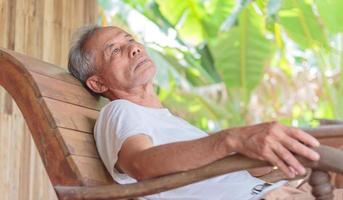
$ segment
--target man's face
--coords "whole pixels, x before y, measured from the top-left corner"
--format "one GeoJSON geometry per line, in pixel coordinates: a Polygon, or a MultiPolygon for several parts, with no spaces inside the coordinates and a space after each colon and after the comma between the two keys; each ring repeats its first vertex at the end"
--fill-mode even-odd
{"type": "Polygon", "coordinates": [[[86,46],[87,49],[92,50],[95,56],[95,60],[98,71],[97,75],[102,78],[106,87],[124,90],[127,90],[153,82],[152,81],[156,72],[156,68],[154,64],[147,54],[143,45],[135,41],[132,36],[121,29],[116,27],[105,27],[97,30],[91,38],[87,41],[86,46]]]}

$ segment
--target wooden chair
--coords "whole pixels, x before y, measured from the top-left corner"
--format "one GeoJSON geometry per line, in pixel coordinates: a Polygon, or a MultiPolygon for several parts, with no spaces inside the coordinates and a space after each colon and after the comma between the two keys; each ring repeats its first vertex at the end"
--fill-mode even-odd
{"type": "MultiPolygon", "coordinates": [[[[338,188],[343,188],[343,174],[341,174],[331,173],[331,178],[333,185],[334,185],[338,188]]],[[[336,148],[343,149],[343,141],[339,139],[334,137],[335,138],[325,138],[323,142],[327,144],[330,144],[330,146],[335,146],[336,148]]],[[[319,121],[321,125],[343,125],[343,121],[341,120],[324,119],[320,119],[319,121]]]]}
{"type": "MultiPolygon", "coordinates": [[[[0,84],[9,92],[16,102],[22,113],[30,130],[48,175],[60,199],[115,199],[132,198],[164,191],[233,171],[257,167],[270,166],[265,162],[253,160],[240,155],[230,156],[203,167],[185,172],[173,174],[133,184],[123,185],[116,184],[111,178],[100,159],[95,146],[92,133],[94,124],[101,108],[108,103],[107,99],[94,97],[74,78],[64,69],[42,61],[5,49],[0,49],[0,84]]],[[[324,145],[316,149],[321,155],[321,160],[317,162],[310,162],[300,158],[301,162],[306,166],[318,170],[331,171],[343,173],[343,153],[339,150],[324,145]]],[[[336,147],[342,145],[343,131],[343,125],[337,125],[306,130],[323,140],[325,144],[336,147]],[[327,138],[331,138],[329,142],[325,142],[327,138]],[[335,142],[332,144],[332,137],[335,142]]],[[[277,180],[283,178],[279,173],[272,173],[273,175],[265,176],[265,180],[277,180]]],[[[324,173],[317,173],[320,178],[313,185],[321,183],[327,186],[327,181],[320,181],[328,178],[324,173]]]]}

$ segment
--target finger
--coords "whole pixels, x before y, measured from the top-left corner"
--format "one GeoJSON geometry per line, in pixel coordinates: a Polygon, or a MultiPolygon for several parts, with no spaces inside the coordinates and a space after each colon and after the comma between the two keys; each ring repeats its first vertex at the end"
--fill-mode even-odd
{"type": "Polygon", "coordinates": [[[294,167],[289,166],[290,171],[296,175],[298,175],[297,171],[293,168],[294,167]]]}
{"type": "Polygon", "coordinates": [[[316,138],[309,134],[299,129],[292,127],[287,127],[290,129],[287,129],[288,133],[289,134],[300,141],[309,146],[314,147],[318,147],[320,144],[318,140],[316,138]]]}
{"type": "Polygon", "coordinates": [[[300,174],[302,175],[306,174],[306,170],[302,164],[297,160],[293,154],[280,144],[274,150],[277,156],[283,160],[289,167],[291,171],[296,170],[294,171],[298,173],[296,174],[300,174]]]}
{"type": "Polygon", "coordinates": [[[283,161],[272,151],[270,151],[270,152],[267,157],[266,157],[269,162],[274,165],[278,167],[286,176],[290,178],[294,178],[295,176],[295,175],[283,161]]]}
{"type": "Polygon", "coordinates": [[[282,143],[284,147],[285,147],[292,152],[299,155],[304,157],[310,160],[316,161],[319,160],[320,157],[318,153],[312,149],[303,144],[296,140],[290,137],[285,138],[287,139],[282,140],[282,143]]]}

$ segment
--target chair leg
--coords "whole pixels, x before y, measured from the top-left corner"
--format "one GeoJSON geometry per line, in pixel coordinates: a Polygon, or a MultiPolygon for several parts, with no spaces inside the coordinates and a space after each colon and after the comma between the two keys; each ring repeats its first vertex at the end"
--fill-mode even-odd
{"type": "Polygon", "coordinates": [[[334,195],[333,194],[333,189],[334,189],[330,182],[330,177],[328,172],[317,170],[313,169],[312,173],[309,180],[309,183],[312,187],[312,194],[316,199],[317,200],[333,200],[334,195]]]}

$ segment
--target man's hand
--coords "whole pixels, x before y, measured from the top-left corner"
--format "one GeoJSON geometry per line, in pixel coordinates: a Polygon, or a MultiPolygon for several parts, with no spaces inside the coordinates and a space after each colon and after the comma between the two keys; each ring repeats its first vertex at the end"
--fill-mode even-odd
{"type": "Polygon", "coordinates": [[[232,129],[228,129],[230,137],[227,140],[230,146],[234,146],[235,151],[252,158],[268,161],[282,170],[288,177],[292,178],[299,174],[304,175],[306,171],[304,167],[295,157],[294,154],[299,155],[311,160],[315,161],[319,160],[319,154],[310,148],[319,146],[320,144],[317,139],[299,129],[282,125],[276,122],[269,122],[246,127],[240,127],[232,129]],[[234,143],[232,140],[234,137],[234,143]]]}

